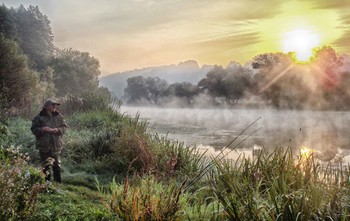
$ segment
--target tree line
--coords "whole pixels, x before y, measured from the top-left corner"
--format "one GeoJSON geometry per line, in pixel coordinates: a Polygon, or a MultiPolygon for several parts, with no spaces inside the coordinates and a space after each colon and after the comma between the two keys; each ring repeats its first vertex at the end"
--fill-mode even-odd
{"type": "Polygon", "coordinates": [[[210,105],[226,105],[233,106],[237,105],[266,106],[285,109],[309,109],[326,110],[330,109],[341,110],[349,110],[350,104],[350,59],[348,55],[344,54],[337,54],[335,50],[329,46],[325,46],[315,49],[311,63],[299,64],[294,62],[293,53],[267,53],[258,55],[244,65],[232,61],[227,67],[216,66],[207,73],[205,78],[199,81],[197,85],[185,82],[179,83],[169,84],[164,80],[157,77],[146,77],[138,76],[127,79],[127,86],[124,91],[123,99],[129,104],[153,104],[157,105],[178,104],[183,106],[210,105]]]}
{"type": "Polygon", "coordinates": [[[91,56],[86,52],[82,52],[72,49],[60,49],[55,46],[53,42],[54,37],[48,17],[41,12],[37,6],[33,6],[25,7],[21,5],[17,8],[8,8],[3,3],[0,7],[0,109],[2,114],[8,114],[11,112],[17,112],[30,111],[31,108],[41,104],[44,99],[51,97],[79,96],[85,93],[91,93],[100,95],[104,97],[110,97],[110,93],[107,88],[98,87],[98,78],[101,73],[99,69],[99,60],[91,56]]]}

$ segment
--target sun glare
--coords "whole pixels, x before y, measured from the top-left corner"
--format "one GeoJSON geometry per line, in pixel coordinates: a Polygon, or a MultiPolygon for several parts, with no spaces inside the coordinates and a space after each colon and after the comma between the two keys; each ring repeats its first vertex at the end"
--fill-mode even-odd
{"type": "Polygon", "coordinates": [[[300,154],[302,157],[303,158],[307,158],[312,154],[312,150],[305,146],[304,146],[300,148],[300,154]]]}
{"type": "Polygon", "coordinates": [[[284,53],[293,52],[295,53],[295,58],[297,62],[305,62],[309,61],[313,54],[313,50],[312,49],[320,44],[320,36],[312,31],[307,29],[297,29],[287,33],[284,37],[283,48],[284,53]]]}

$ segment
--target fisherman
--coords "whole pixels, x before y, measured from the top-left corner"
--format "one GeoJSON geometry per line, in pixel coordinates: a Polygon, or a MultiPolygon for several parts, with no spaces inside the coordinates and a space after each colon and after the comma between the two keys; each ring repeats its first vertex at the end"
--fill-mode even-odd
{"type": "Polygon", "coordinates": [[[67,126],[62,115],[56,110],[56,107],[61,104],[51,99],[45,101],[43,108],[37,116],[32,120],[32,124],[31,131],[35,135],[36,139],[36,147],[39,151],[42,169],[45,176],[45,180],[50,181],[51,179],[50,167],[52,166],[53,173],[54,177],[54,181],[61,183],[61,162],[60,155],[63,148],[61,140],[63,134],[65,133],[67,126]]]}

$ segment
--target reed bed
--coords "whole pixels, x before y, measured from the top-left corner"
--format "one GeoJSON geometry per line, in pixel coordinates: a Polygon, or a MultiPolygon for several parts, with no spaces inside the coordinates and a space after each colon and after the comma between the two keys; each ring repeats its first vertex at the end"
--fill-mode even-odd
{"type": "Polygon", "coordinates": [[[230,220],[347,220],[350,218],[349,213],[350,205],[349,190],[348,167],[341,170],[330,170],[321,166],[320,164],[312,155],[306,158],[301,156],[296,157],[290,148],[283,150],[280,148],[269,154],[261,154],[254,159],[244,159],[244,157],[235,162],[215,160],[215,167],[207,177],[207,181],[210,186],[213,193],[224,207],[226,218],[230,220]]]}

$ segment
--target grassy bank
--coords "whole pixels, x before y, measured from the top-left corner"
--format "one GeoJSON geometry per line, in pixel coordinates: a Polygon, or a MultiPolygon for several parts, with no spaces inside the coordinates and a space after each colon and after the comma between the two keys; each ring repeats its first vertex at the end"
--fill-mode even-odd
{"type": "Polygon", "coordinates": [[[10,213],[3,214],[1,219],[26,220],[348,220],[350,208],[350,167],[343,167],[341,171],[321,166],[313,156],[301,157],[290,148],[279,148],[271,153],[262,153],[253,159],[240,158],[235,162],[204,157],[193,147],[188,147],[179,142],[170,141],[165,138],[149,133],[146,122],[141,120],[136,116],[131,118],[103,105],[99,110],[90,109],[82,111],[74,111],[66,117],[69,129],[64,138],[65,150],[62,155],[63,173],[63,184],[45,184],[38,169],[39,165],[38,155],[34,146],[34,138],[29,129],[31,124],[30,119],[16,118],[9,120],[2,138],[2,155],[0,172],[3,174],[16,168],[22,172],[8,174],[8,178],[1,181],[1,193],[15,193],[19,188],[24,188],[27,195],[13,197],[12,203],[0,204],[2,211],[10,210],[23,213],[20,217],[10,213]],[[9,145],[18,147],[18,153],[27,153],[31,158],[22,157],[20,164],[15,164],[7,153],[9,145]],[[26,199],[34,195],[35,201],[21,206],[20,199],[26,199]],[[18,189],[7,187],[9,183],[18,189]]]}

